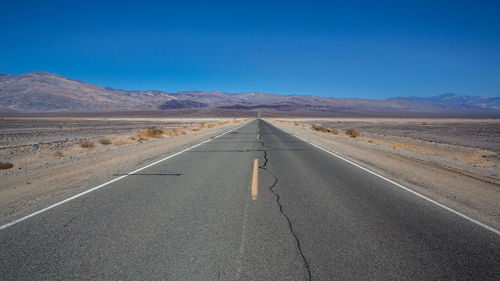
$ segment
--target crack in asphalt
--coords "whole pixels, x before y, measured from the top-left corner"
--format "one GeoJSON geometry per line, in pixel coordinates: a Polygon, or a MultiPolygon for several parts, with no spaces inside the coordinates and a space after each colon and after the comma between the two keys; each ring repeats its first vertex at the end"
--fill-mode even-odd
{"type": "MultiPolygon", "coordinates": [[[[279,180],[274,174],[267,169],[267,164],[269,160],[267,151],[263,149],[265,162],[258,168],[264,170],[268,173],[274,178],[274,182],[269,188],[270,192],[271,192],[275,195],[277,204],[278,204],[279,210],[282,215],[286,219],[288,223],[289,229],[296,242],[297,247],[304,264],[304,266],[307,271],[308,276],[308,280],[311,281],[312,277],[310,268],[309,263],[302,250],[301,244],[299,239],[293,228],[291,220],[284,210],[282,205],[280,201],[281,197],[274,189],[279,180]]],[[[265,146],[263,140],[261,145],[265,146]]]]}

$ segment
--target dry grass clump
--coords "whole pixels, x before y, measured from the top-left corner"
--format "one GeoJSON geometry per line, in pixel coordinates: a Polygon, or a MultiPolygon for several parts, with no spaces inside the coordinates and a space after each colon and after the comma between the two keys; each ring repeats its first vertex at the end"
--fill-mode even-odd
{"type": "Polygon", "coordinates": [[[3,170],[12,168],[14,165],[12,163],[6,162],[0,162],[0,170],[3,170]]]}
{"type": "Polygon", "coordinates": [[[325,133],[329,133],[337,135],[340,133],[337,129],[333,128],[327,128],[320,126],[313,125],[312,128],[313,130],[325,133]]]}
{"type": "Polygon", "coordinates": [[[56,151],[53,155],[53,157],[59,158],[64,156],[62,152],[60,151],[56,151]]]}
{"type": "Polygon", "coordinates": [[[109,145],[113,142],[109,139],[105,138],[101,139],[99,139],[98,142],[103,145],[109,145]]]}
{"type": "Polygon", "coordinates": [[[329,133],[335,134],[336,135],[340,134],[340,131],[336,130],[338,129],[332,128],[331,128],[329,133]]]}
{"type": "Polygon", "coordinates": [[[187,134],[186,130],[182,129],[179,129],[175,128],[170,130],[169,130],[164,133],[167,135],[172,136],[176,136],[183,135],[187,134]]]}
{"type": "Polygon", "coordinates": [[[206,125],[203,123],[202,123],[197,127],[190,130],[195,131],[200,131],[206,128],[206,125]]]}
{"type": "Polygon", "coordinates": [[[329,129],[326,128],[321,126],[313,125],[312,128],[313,130],[325,133],[329,132],[329,129]]]}
{"type": "Polygon", "coordinates": [[[93,148],[95,146],[94,143],[88,140],[85,140],[81,141],[79,145],[81,146],[79,147],[86,148],[93,148]]]}
{"type": "Polygon", "coordinates": [[[422,122],[421,125],[423,126],[427,126],[429,124],[426,122],[422,122]]]}
{"type": "Polygon", "coordinates": [[[296,126],[298,126],[300,124],[296,121],[295,121],[292,123],[296,126]]]}
{"type": "Polygon", "coordinates": [[[149,128],[140,132],[138,135],[138,137],[151,137],[158,138],[162,137],[163,134],[165,134],[165,130],[157,128],[156,126],[153,126],[149,128]]]}
{"type": "Polygon", "coordinates": [[[361,136],[359,135],[361,134],[357,131],[351,128],[352,129],[348,129],[345,133],[350,136],[354,138],[357,137],[361,136]]]}

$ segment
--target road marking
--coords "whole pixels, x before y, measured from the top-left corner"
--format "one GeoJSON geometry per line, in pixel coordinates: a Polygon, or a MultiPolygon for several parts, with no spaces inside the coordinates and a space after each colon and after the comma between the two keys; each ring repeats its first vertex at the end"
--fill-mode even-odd
{"type": "Polygon", "coordinates": [[[157,161],[135,170],[131,172],[109,181],[97,186],[63,200],[42,209],[20,218],[0,226],[0,230],[6,229],[6,228],[11,226],[42,213],[43,213],[51,209],[80,197],[91,192],[99,189],[112,183],[120,180],[130,175],[132,175],[145,169],[169,159],[181,154],[185,152],[209,142],[224,135],[240,128],[254,121],[253,120],[240,126],[227,131],[214,137],[212,137],[202,142],[166,157],[157,161]]]}
{"type": "Polygon", "coordinates": [[[258,168],[259,170],[258,164],[258,160],[259,159],[255,158],[254,161],[253,173],[251,187],[251,194],[252,200],[256,200],[258,197],[258,168]]]}
{"type": "Polygon", "coordinates": [[[319,149],[324,151],[336,157],[357,167],[388,182],[427,201],[434,204],[455,214],[467,220],[496,234],[500,236],[500,231],[492,227],[474,219],[460,212],[440,203],[413,190],[402,185],[379,174],[370,170],[351,161],[331,151],[326,149],[303,138],[296,135],[285,130],[272,125],[266,121],[267,124],[295,137],[314,146],[319,149]]]}

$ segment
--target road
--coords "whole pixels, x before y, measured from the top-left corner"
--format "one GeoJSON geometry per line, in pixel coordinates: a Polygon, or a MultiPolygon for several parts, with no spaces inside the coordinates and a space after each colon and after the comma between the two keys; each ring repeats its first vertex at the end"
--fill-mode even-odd
{"type": "Polygon", "coordinates": [[[359,279],[440,280],[500,280],[500,236],[455,214],[327,153],[274,127],[262,120],[257,119],[236,130],[155,165],[1,230],[0,279],[51,280],[95,279],[106,280],[314,280],[359,279]],[[257,176],[255,197],[251,197],[252,181],[257,176]],[[257,175],[253,174],[255,158],[258,162],[257,175]]]}

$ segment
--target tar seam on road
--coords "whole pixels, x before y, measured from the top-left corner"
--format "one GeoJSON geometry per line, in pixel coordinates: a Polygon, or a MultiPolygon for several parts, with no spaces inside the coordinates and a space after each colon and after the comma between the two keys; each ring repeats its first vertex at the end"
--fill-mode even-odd
{"type": "MultiPolygon", "coordinates": [[[[282,199],[279,195],[274,189],[279,180],[274,174],[267,169],[267,164],[269,160],[268,155],[266,150],[264,150],[264,156],[265,162],[258,168],[265,171],[271,175],[274,179],[273,184],[269,188],[270,192],[272,192],[276,198],[276,200],[279,210],[283,217],[287,220],[290,231],[295,240],[297,245],[298,251],[303,261],[306,270],[308,275],[308,280],[310,281],[312,280],[312,276],[310,268],[309,263],[303,252],[300,241],[298,237],[293,228],[291,220],[284,210],[282,205],[280,201],[282,199]]],[[[262,145],[264,146],[264,141],[262,141],[262,145]]]]}
{"type": "Polygon", "coordinates": [[[214,139],[216,139],[224,135],[240,128],[248,124],[253,121],[251,121],[242,125],[210,138],[202,142],[178,152],[159,160],[126,174],[114,179],[92,188],[65,199],[54,204],[20,218],[0,226],[0,230],[2,230],[30,218],[47,211],[58,206],[73,200],[86,194],[99,189],[112,183],[120,180],[130,175],[134,174],[152,166],[174,157],[185,152],[209,142],[214,139]]]}
{"type": "Polygon", "coordinates": [[[272,125],[267,122],[266,123],[273,127],[277,128],[287,134],[289,134],[303,141],[312,145],[317,148],[334,156],[365,171],[382,179],[392,184],[425,200],[457,215],[475,224],[496,234],[500,236],[500,230],[495,229],[495,228],[481,222],[472,218],[437,201],[423,195],[415,191],[400,184],[366,168],[351,161],[333,152],[296,135],[278,127],[272,125]]]}

